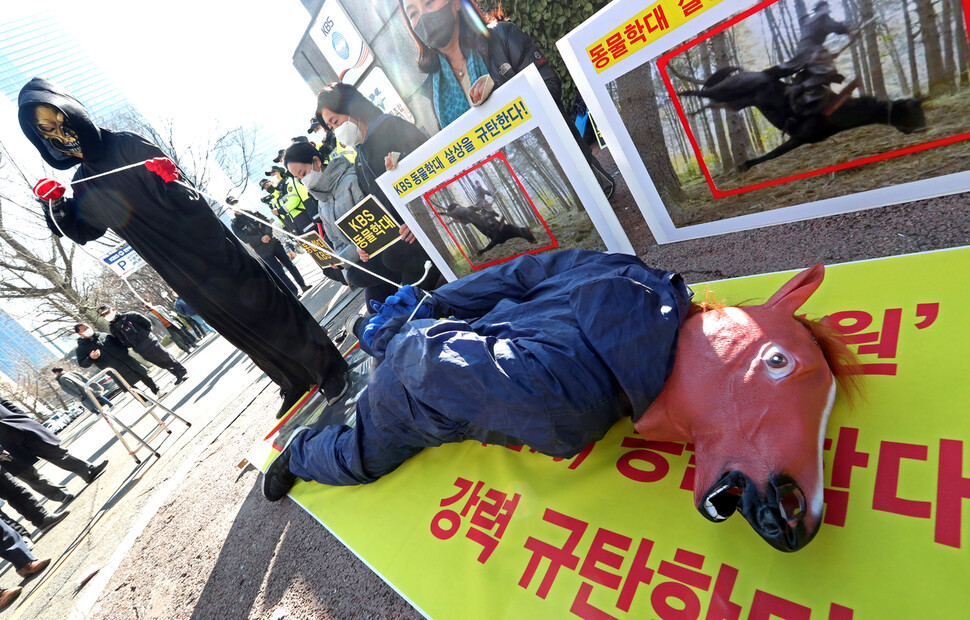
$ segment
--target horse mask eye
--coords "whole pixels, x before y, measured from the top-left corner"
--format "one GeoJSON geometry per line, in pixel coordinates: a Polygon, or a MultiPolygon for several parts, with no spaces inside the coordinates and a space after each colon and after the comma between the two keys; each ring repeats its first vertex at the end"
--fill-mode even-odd
{"type": "Polygon", "coordinates": [[[772,378],[777,379],[783,378],[792,372],[794,365],[791,360],[791,356],[783,349],[777,345],[769,344],[763,351],[761,357],[762,363],[766,371],[772,378]]]}

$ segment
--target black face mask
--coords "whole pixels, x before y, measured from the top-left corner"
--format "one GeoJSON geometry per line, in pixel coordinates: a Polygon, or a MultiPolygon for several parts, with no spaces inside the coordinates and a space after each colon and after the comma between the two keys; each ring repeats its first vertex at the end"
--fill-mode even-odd
{"type": "Polygon", "coordinates": [[[440,49],[446,46],[451,40],[454,32],[457,19],[453,7],[450,3],[437,10],[423,15],[419,19],[414,31],[418,38],[428,46],[434,49],[440,49]]]}

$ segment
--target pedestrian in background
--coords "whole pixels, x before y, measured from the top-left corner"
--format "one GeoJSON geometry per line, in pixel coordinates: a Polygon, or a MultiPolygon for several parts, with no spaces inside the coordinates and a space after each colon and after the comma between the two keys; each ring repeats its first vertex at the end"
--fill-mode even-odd
{"type": "MultiPolygon", "coordinates": [[[[79,373],[72,371],[64,372],[63,368],[56,367],[51,370],[56,377],[59,385],[65,392],[80,399],[83,406],[88,410],[92,412],[98,412],[98,409],[85,387],[87,380],[84,376],[79,373]]],[[[98,403],[106,407],[111,408],[114,406],[111,400],[104,396],[104,388],[96,382],[91,384],[90,389],[98,403]]]]}
{"type": "Polygon", "coordinates": [[[110,368],[117,372],[128,385],[134,387],[140,380],[155,396],[159,395],[159,388],[151,378],[147,369],[128,353],[128,349],[114,337],[109,334],[94,331],[88,324],[79,323],[74,326],[75,333],[79,336],[76,342],[77,346],[75,355],[78,363],[83,369],[94,365],[102,370],[110,368]]]}
{"type": "Polygon", "coordinates": [[[108,322],[111,335],[118,340],[121,344],[137,353],[147,361],[168,371],[176,377],[175,386],[187,380],[187,370],[167,351],[160,344],[151,331],[152,325],[148,318],[136,312],[120,313],[114,308],[103,304],[98,310],[100,315],[108,322]]]}

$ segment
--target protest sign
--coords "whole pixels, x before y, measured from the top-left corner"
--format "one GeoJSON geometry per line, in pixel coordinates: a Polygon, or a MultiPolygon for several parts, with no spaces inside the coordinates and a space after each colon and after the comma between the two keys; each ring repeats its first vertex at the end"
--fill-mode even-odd
{"type": "MultiPolygon", "coordinates": [[[[951,79],[912,70],[940,54],[937,42],[908,34],[921,19],[912,3],[872,14],[851,3],[831,3],[831,7],[795,0],[718,2],[714,0],[663,0],[646,6],[635,0],[616,0],[558,42],[562,56],[657,241],[664,243],[899,203],[970,189],[970,92],[951,79]],[[912,41],[907,49],[892,41],[912,41]],[[927,91],[941,95],[924,100],[927,91]]],[[[969,57],[963,1],[952,3],[952,57],[969,57]]]]}
{"type": "Polygon", "coordinates": [[[630,253],[634,251],[582,154],[568,126],[535,67],[531,65],[493,93],[482,106],[471,109],[398,163],[397,167],[381,176],[377,181],[441,272],[450,280],[524,254],[568,248],[580,248],[630,253]]]}
{"type": "Polygon", "coordinates": [[[352,209],[336,220],[335,224],[338,228],[352,243],[372,257],[377,255],[392,244],[400,240],[399,225],[383,208],[380,204],[372,195],[368,195],[352,209]]]}

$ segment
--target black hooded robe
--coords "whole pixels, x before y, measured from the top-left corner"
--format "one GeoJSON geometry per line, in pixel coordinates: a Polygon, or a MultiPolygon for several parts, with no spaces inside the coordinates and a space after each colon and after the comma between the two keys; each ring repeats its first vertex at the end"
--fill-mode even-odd
{"type": "Polygon", "coordinates": [[[22,129],[50,166],[63,170],[81,164],[74,177],[74,199],[68,199],[57,226],[71,239],[81,244],[99,237],[110,227],[162,276],[168,285],[225,338],[251,358],[256,365],[285,390],[304,390],[342,373],[347,365],[327,334],[295,296],[223,225],[200,195],[177,183],[166,183],[143,165],[89,181],[83,179],[134,163],[166,156],[159,148],[137,134],[112,131],[95,126],[80,103],[49,80],[34,78],[24,86],[19,95],[19,118],[22,129]],[[83,160],[57,152],[34,130],[34,106],[45,102],[64,112],[81,143],[83,160]]]}

